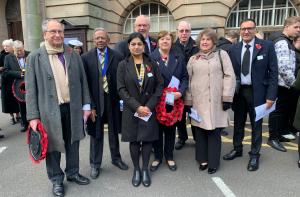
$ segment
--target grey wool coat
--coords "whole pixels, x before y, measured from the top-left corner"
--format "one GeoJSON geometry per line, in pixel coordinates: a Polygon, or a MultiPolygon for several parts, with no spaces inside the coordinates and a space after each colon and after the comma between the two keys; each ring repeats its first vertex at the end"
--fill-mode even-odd
{"type": "MultiPolygon", "coordinates": [[[[60,111],[54,77],[53,74],[45,47],[41,47],[29,55],[25,79],[26,95],[27,117],[29,121],[33,119],[40,119],[43,124],[48,135],[48,147],[47,152],[57,151],[61,152],[65,152],[62,128],[60,111]]],[[[64,49],[65,49],[64,54],[69,81],[70,105],[71,127],[71,143],[83,139],[85,135],[83,124],[83,117],[82,108],[84,104],[90,104],[90,99],[88,86],[84,69],[80,56],[71,50],[65,44],[64,49]]]]}

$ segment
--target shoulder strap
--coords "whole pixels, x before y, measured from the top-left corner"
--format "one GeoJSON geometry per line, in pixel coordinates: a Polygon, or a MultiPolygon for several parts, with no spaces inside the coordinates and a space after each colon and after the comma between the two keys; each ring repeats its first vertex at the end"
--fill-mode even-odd
{"type": "Polygon", "coordinates": [[[221,51],[219,48],[218,53],[219,58],[221,65],[222,72],[223,74],[223,79],[225,74],[224,73],[223,63],[221,55],[221,51]]]}

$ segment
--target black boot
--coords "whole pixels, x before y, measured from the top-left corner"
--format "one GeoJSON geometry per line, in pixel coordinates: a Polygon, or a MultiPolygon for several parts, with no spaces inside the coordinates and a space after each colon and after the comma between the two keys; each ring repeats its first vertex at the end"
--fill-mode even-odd
{"type": "Polygon", "coordinates": [[[142,170],[142,182],[145,187],[149,187],[151,184],[151,178],[150,178],[148,169],[144,169],[146,170],[142,170]]]}
{"type": "Polygon", "coordinates": [[[132,183],[134,187],[138,187],[140,185],[141,181],[141,174],[140,169],[134,169],[134,171],[132,179],[132,183]]]}

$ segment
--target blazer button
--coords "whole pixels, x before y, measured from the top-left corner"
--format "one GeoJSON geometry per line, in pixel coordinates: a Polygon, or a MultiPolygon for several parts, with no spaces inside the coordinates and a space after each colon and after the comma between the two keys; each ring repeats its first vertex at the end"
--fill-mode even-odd
{"type": "Polygon", "coordinates": [[[48,80],[51,80],[52,78],[49,74],[48,76],[48,80]]]}

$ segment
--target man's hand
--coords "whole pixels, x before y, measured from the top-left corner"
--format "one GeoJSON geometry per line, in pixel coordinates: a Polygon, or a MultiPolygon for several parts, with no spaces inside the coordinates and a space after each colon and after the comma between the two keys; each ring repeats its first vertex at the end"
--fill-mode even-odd
{"type": "Polygon", "coordinates": [[[92,113],[91,110],[83,110],[83,116],[84,124],[85,124],[88,118],[91,114],[92,113]]]}
{"type": "Polygon", "coordinates": [[[269,100],[267,98],[266,103],[266,107],[267,109],[271,108],[274,102],[275,101],[269,100]]]}
{"type": "Polygon", "coordinates": [[[90,116],[90,117],[93,123],[94,121],[95,123],[97,115],[96,110],[97,109],[92,109],[90,116]]]}
{"type": "Polygon", "coordinates": [[[37,125],[40,121],[40,119],[33,119],[32,121],[31,119],[29,123],[31,128],[35,131],[37,130],[37,125]]]}

